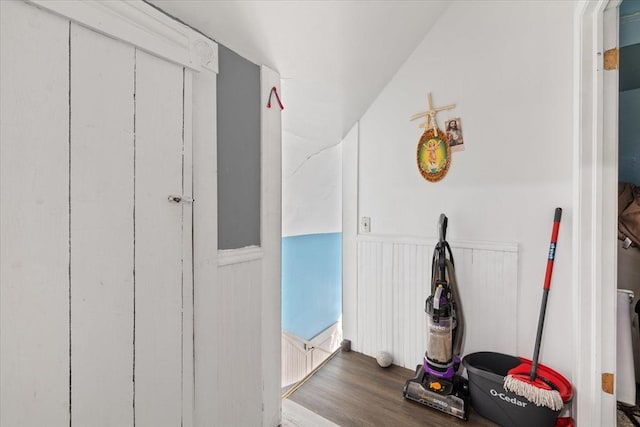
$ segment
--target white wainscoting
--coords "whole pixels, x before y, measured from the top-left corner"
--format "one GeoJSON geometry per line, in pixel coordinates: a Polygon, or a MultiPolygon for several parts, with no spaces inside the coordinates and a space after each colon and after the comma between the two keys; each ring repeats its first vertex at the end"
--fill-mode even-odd
{"type": "Polygon", "coordinates": [[[342,340],[342,321],[340,320],[308,341],[286,331],[282,331],[282,359],[281,363],[282,369],[282,377],[281,382],[283,387],[290,385],[302,379],[325,360],[339,347],[342,340]]]}
{"type": "Polygon", "coordinates": [[[219,302],[216,311],[210,314],[211,326],[216,330],[218,347],[214,360],[210,360],[210,366],[215,367],[217,398],[208,403],[215,407],[211,412],[215,417],[209,425],[222,426],[260,426],[262,422],[262,414],[260,405],[246,403],[262,401],[262,384],[257,379],[262,377],[261,352],[261,305],[262,259],[228,264],[219,267],[214,299],[219,302]]]}
{"type": "MultiPolygon", "coordinates": [[[[357,351],[374,357],[378,351],[389,351],[393,356],[395,364],[412,369],[421,361],[426,348],[424,304],[430,293],[431,267],[435,240],[394,236],[358,236],[357,335],[357,351]]],[[[516,354],[517,308],[518,250],[516,244],[473,242],[449,242],[452,249],[466,323],[465,343],[463,349],[463,354],[479,351],[493,351],[511,354],[516,354]]]]}
{"type": "Polygon", "coordinates": [[[291,337],[284,331],[282,332],[281,347],[281,352],[282,356],[281,365],[281,383],[283,388],[298,381],[306,375],[308,362],[307,361],[307,350],[305,347],[304,341],[295,337],[291,337]]]}

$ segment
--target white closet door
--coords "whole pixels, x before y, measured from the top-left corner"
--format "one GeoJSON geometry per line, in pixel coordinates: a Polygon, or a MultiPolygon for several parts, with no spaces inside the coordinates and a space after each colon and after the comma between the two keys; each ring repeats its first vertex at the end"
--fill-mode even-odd
{"type": "Polygon", "coordinates": [[[21,2],[0,1],[0,308],[0,426],[49,427],[69,426],[69,182],[69,134],[68,64],[69,22],[21,2]]]}
{"type": "Polygon", "coordinates": [[[134,48],[72,23],[71,28],[71,181],[71,356],[72,426],[124,427],[133,425],[134,253],[134,48]]]}
{"type": "Polygon", "coordinates": [[[0,426],[187,427],[193,424],[194,389],[192,239],[192,173],[191,130],[192,75],[182,67],[143,52],[131,46],[21,2],[0,2],[0,202],[0,328],[0,426]],[[187,203],[170,202],[169,196],[183,197],[187,203]]]}
{"type": "Polygon", "coordinates": [[[184,79],[183,68],[138,50],[136,62],[136,98],[135,251],[135,377],[136,427],[180,426],[182,418],[183,356],[183,326],[193,318],[183,318],[183,300],[187,297],[183,291],[183,267],[191,271],[190,260],[183,257],[183,217],[186,209],[184,203],[173,203],[168,200],[169,195],[182,196],[185,180],[190,181],[190,177],[183,178],[184,121],[183,110],[184,79]]]}

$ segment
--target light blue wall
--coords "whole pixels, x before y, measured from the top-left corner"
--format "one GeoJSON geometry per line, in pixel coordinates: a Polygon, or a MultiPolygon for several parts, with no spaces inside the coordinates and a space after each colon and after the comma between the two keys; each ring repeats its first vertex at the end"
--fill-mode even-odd
{"type": "Polygon", "coordinates": [[[338,320],[342,311],[342,233],[329,233],[327,234],[311,234],[287,237],[282,238],[282,329],[308,340],[324,330],[338,320]]]}

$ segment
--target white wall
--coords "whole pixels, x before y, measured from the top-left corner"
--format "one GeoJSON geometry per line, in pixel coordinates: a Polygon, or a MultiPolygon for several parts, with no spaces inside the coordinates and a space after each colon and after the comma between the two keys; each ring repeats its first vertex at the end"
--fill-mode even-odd
{"type": "Polygon", "coordinates": [[[338,144],[319,150],[310,150],[302,138],[283,130],[283,207],[282,230],[283,236],[293,236],[307,234],[341,232],[341,167],[342,161],[341,150],[338,144]]]}
{"type": "MultiPolygon", "coordinates": [[[[289,110],[285,108],[283,112],[282,156],[282,236],[292,236],[309,234],[341,232],[342,228],[341,218],[342,154],[339,140],[329,141],[310,140],[293,132],[289,110]]],[[[287,84],[292,85],[287,80],[283,80],[283,99],[286,100],[287,84]]]]}
{"type": "Polygon", "coordinates": [[[358,283],[357,268],[358,197],[358,152],[359,124],[356,123],[341,142],[342,156],[343,161],[342,166],[342,222],[343,232],[342,236],[343,272],[342,276],[343,288],[342,298],[343,302],[343,334],[346,339],[353,340],[357,335],[357,321],[358,317],[357,308],[357,287],[358,283]]]}
{"type": "MultiPolygon", "coordinates": [[[[571,290],[572,116],[573,2],[533,2],[458,2],[452,4],[362,118],[359,125],[359,215],[371,217],[372,232],[382,234],[436,237],[438,215],[443,211],[449,218],[448,240],[515,242],[519,248],[518,288],[517,318],[503,318],[504,323],[517,322],[517,353],[528,357],[532,354],[554,207],[561,206],[564,210],[540,360],[570,377],[572,372],[571,290]],[[421,130],[408,117],[426,109],[426,92],[432,92],[436,106],[456,102],[457,108],[449,114],[441,113],[438,118],[441,128],[447,117],[462,117],[466,150],[454,154],[448,175],[440,183],[429,183],[421,177],[416,167],[415,152],[421,130]]],[[[486,316],[501,316],[499,306],[468,322],[484,322],[486,316]]]]}

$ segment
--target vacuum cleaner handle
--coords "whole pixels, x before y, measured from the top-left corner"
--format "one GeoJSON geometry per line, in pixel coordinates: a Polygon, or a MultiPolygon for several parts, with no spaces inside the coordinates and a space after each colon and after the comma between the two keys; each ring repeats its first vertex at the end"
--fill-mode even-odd
{"type": "Polygon", "coordinates": [[[439,219],[438,225],[439,235],[439,241],[443,243],[446,239],[446,232],[448,220],[445,214],[441,212],[439,219]]]}
{"type": "Polygon", "coordinates": [[[543,288],[543,295],[540,312],[538,326],[530,376],[531,381],[535,380],[537,373],[537,368],[541,342],[547,303],[549,290],[550,290],[551,278],[554,263],[557,240],[562,210],[561,208],[556,208],[555,213],[549,250],[548,259],[543,288]]]}

